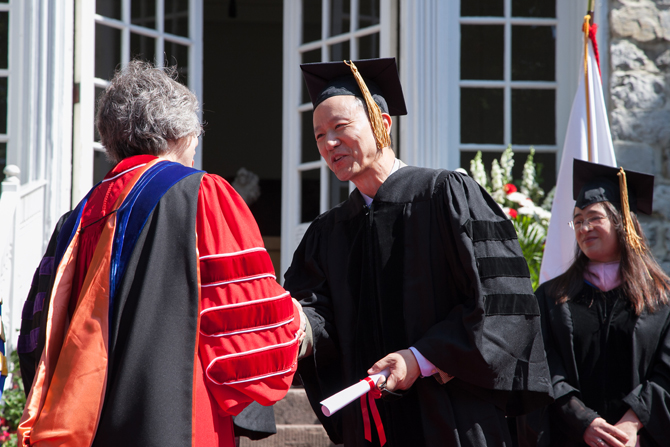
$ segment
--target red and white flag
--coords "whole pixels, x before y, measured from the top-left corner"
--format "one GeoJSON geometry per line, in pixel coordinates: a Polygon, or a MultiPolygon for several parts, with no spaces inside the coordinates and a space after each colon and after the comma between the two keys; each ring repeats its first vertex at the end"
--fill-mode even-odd
{"type": "MultiPolygon", "coordinates": [[[[586,57],[581,67],[580,80],[571,111],[564,143],[556,191],[540,274],[540,283],[547,281],[565,272],[574,259],[576,242],[574,232],[567,223],[572,220],[575,202],[573,198],[573,158],[575,158],[616,167],[616,162],[604,99],[599,67],[596,33],[597,26],[593,24],[584,31],[589,35],[585,45],[586,57]]],[[[585,28],[589,25],[585,19],[585,28]]]]}

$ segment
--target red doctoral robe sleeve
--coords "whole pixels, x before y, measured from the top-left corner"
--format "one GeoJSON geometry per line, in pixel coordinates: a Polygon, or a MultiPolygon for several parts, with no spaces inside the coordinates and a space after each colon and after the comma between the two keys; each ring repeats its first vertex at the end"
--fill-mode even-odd
{"type": "Polygon", "coordinates": [[[196,228],[199,262],[201,302],[198,345],[198,352],[207,390],[218,406],[220,415],[236,415],[254,400],[267,406],[283,398],[289,388],[297,366],[299,314],[289,294],[277,283],[272,263],[263,243],[257,224],[243,200],[226,181],[215,175],[205,174],[202,180],[199,196],[196,228]]]}

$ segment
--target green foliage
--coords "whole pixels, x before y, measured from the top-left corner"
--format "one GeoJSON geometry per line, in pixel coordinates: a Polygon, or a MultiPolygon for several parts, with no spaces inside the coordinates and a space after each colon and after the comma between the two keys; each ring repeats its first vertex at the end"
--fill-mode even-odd
{"type": "Polygon", "coordinates": [[[17,433],[12,433],[3,432],[3,437],[5,433],[7,433],[8,437],[6,441],[2,444],[2,447],[18,447],[18,437],[17,433]]]}
{"type": "Polygon", "coordinates": [[[537,172],[534,160],[535,149],[531,146],[530,152],[524,165],[521,184],[520,192],[530,198],[536,203],[540,202],[544,196],[544,191],[541,189],[537,180],[537,172]]]}
{"type": "Polygon", "coordinates": [[[2,447],[13,447],[18,445],[16,431],[26,403],[26,399],[19,366],[19,359],[17,351],[12,351],[9,357],[12,388],[4,391],[2,397],[2,401],[0,404],[1,425],[0,430],[0,439],[2,447]]]}
{"type": "Polygon", "coordinates": [[[515,219],[511,219],[517,233],[519,242],[523,255],[527,262],[529,267],[532,285],[534,291],[539,285],[539,278],[542,259],[544,250],[544,246],[546,235],[546,230],[533,216],[527,215],[518,215],[515,219]]]}
{"type": "Polygon", "coordinates": [[[551,211],[552,206],[556,191],[556,186],[554,186],[547,194],[541,206],[544,210],[551,211]]]}

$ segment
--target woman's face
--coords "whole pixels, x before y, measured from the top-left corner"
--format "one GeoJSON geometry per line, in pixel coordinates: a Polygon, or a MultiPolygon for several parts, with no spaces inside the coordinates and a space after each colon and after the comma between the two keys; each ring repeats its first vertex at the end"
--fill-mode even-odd
{"type": "Polygon", "coordinates": [[[620,250],[619,243],[615,228],[602,203],[594,203],[582,209],[575,207],[573,220],[577,242],[581,250],[591,261],[600,262],[611,262],[620,260],[620,250]]]}

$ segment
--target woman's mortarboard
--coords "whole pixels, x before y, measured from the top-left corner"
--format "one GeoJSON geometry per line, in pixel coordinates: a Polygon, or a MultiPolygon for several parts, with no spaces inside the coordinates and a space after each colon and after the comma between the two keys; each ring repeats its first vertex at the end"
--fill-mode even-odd
{"type": "MultiPolygon", "coordinates": [[[[576,201],[575,206],[581,209],[594,203],[608,201],[615,205],[618,209],[622,210],[621,190],[620,185],[620,175],[621,169],[581,160],[574,159],[573,166],[573,197],[576,201]]],[[[645,214],[652,214],[652,208],[654,177],[655,176],[626,169],[625,173],[627,186],[627,193],[630,211],[641,212],[645,214]]]]}
{"type": "Polygon", "coordinates": [[[621,168],[612,167],[580,160],[574,158],[573,167],[573,197],[576,201],[575,206],[582,209],[592,204],[607,201],[613,204],[622,213],[624,227],[629,244],[640,253],[643,249],[640,237],[637,233],[631,219],[630,211],[651,214],[652,210],[654,175],[631,171],[625,171],[621,168]]]}

